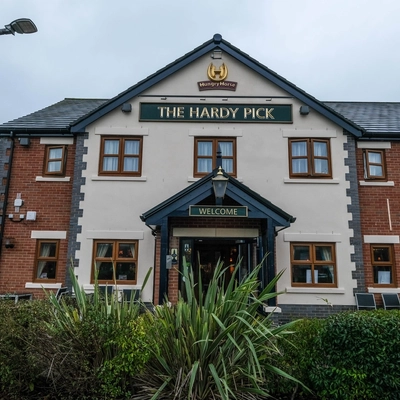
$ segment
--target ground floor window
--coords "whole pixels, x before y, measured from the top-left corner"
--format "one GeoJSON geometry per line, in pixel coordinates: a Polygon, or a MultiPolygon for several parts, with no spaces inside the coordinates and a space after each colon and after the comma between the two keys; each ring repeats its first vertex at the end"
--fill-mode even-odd
{"type": "Polygon", "coordinates": [[[35,268],[35,280],[55,280],[56,276],[58,260],[59,252],[59,240],[38,240],[37,244],[35,268]]]}
{"type": "Polygon", "coordinates": [[[295,286],[318,286],[337,287],[335,247],[334,244],[328,243],[291,243],[291,263],[292,285],[295,286]]]}
{"type": "MultiPolygon", "coordinates": [[[[95,272],[99,283],[112,283],[115,281],[120,284],[136,284],[137,276],[137,267],[138,245],[138,241],[100,240],[96,240],[94,243],[94,260],[95,272]]],[[[95,274],[93,274],[92,281],[95,279],[95,274]]]]}
{"type": "Polygon", "coordinates": [[[394,285],[394,268],[393,245],[371,245],[371,257],[372,263],[374,284],[381,285],[394,285]]]}

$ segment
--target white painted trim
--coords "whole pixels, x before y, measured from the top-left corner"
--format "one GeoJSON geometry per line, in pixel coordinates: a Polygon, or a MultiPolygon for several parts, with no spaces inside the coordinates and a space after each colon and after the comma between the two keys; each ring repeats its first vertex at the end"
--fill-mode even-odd
{"type": "Polygon", "coordinates": [[[266,306],[264,304],[263,309],[263,311],[267,313],[282,313],[282,309],[280,307],[266,306]]]}
{"type": "Polygon", "coordinates": [[[285,289],[286,293],[294,293],[315,294],[345,294],[345,288],[323,288],[325,287],[319,288],[315,287],[311,288],[307,287],[286,287],[285,289]]]}
{"type": "Polygon", "coordinates": [[[292,232],[284,232],[283,237],[284,242],[334,242],[339,243],[342,241],[341,234],[335,233],[308,233],[296,232],[298,233],[292,232]]]}
{"type": "Polygon", "coordinates": [[[36,176],[36,179],[34,179],[38,182],[70,182],[71,178],[69,177],[58,177],[60,178],[54,177],[50,177],[36,176]]]}
{"type": "Polygon", "coordinates": [[[72,145],[74,142],[74,138],[72,137],[41,137],[40,140],[40,144],[51,145],[72,145]]]}
{"type": "Polygon", "coordinates": [[[132,181],[143,182],[147,181],[147,177],[146,176],[136,177],[129,177],[109,176],[104,176],[92,175],[91,180],[94,181],[132,181]]]}
{"type": "Polygon", "coordinates": [[[149,135],[149,129],[147,128],[140,128],[124,127],[108,126],[106,127],[95,127],[94,131],[96,135],[119,135],[117,136],[124,135],[145,136],[149,135]]]}
{"type": "Polygon", "coordinates": [[[370,142],[358,141],[357,144],[357,148],[366,149],[390,149],[391,147],[391,142],[376,142],[372,141],[370,142]]]}
{"type": "MultiPolygon", "coordinates": [[[[142,290],[142,285],[123,285],[117,284],[115,285],[108,285],[106,286],[111,286],[116,290],[120,291],[124,289],[135,290],[142,290]]],[[[84,291],[93,292],[94,290],[94,284],[84,284],[83,287],[84,291]]],[[[105,286],[102,284],[100,284],[100,286],[105,286]]]]}
{"type": "Polygon", "coordinates": [[[62,287],[62,283],[40,283],[26,282],[25,284],[25,288],[34,289],[58,289],[62,287]]]}
{"type": "Polygon", "coordinates": [[[400,288],[386,288],[372,287],[368,287],[367,289],[369,293],[395,293],[400,294],[400,288]]]}
{"type": "Polygon", "coordinates": [[[359,181],[360,186],[394,186],[394,181],[359,181]]]}
{"type": "Polygon", "coordinates": [[[120,231],[100,230],[89,230],[85,232],[88,239],[99,239],[132,240],[144,240],[144,231],[120,231]]]}
{"type": "Polygon", "coordinates": [[[387,244],[396,244],[400,243],[400,237],[397,235],[364,235],[363,237],[364,243],[368,243],[387,244]]]}
{"type": "Polygon", "coordinates": [[[31,230],[31,238],[34,239],[66,239],[66,236],[67,232],[65,231],[37,231],[33,230],[32,232],[31,230]]]}
{"type": "Polygon", "coordinates": [[[302,179],[294,178],[296,179],[290,178],[285,178],[283,179],[284,183],[299,184],[339,184],[340,182],[338,178],[328,179],[302,179]]]}
{"type": "Polygon", "coordinates": [[[335,130],[323,130],[315,129],[317,130],[311,129],[282,129],[282,135],[283,137],[292,138],[320,138],[318,137],[327,138],[333,138],[337,137],[337,131],[335,130]]]}
{"type": "Polygon", "coordinates": [[[189,129],[189,136],[203,136],[208,137],[206,136],[215,137],[242,137],[243,133],[242,129],[210,129],[204,128],[206,129],[189,129]]]}
{"type": "MultiPolygon", "coordinates": [[[[195,182],[201,179],[201,178],[194,177],[192,176],[188,176],[187,181],[190,182],[195,182]]],[[[244,181],[243,177],[236,177],[238,178],[234,178],[238,181],[242,183],[244,181]]]]}
{"type": "Polygon", "coordinates": [[[178,237],[221,237],[244,238],[246,237],[251,238],[259,237],[258,229],[241,229],[219,228],[181,228],[177,227],[173,229],[173,236],[178,237]]]}

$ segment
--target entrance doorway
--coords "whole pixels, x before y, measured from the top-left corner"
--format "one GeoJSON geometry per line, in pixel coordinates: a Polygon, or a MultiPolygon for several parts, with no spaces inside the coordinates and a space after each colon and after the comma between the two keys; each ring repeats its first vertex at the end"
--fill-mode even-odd
{"type": "MultiPolygon", "coordinates": [[[[182,253],[186,261],[187,265],[192,267],[193,278],[195,284],[199,284],[199,273],[201,273],[202,286],[203,292],[207,289],[209,282],[213,275],[218,262],[222,262],[224,268],[227,268],[225,281],[227,284],[235,267],[239,262],[240,266],[236,276],[239,281],[243,280],[248,274],[257,264],[257,251],[256,240],[247,238],[243,239],[203,238],[192,238],[188,239],[182,239],[180,248],[182,253]]],[[[183,289],[180,281],[180,289],[183,289]]]]}

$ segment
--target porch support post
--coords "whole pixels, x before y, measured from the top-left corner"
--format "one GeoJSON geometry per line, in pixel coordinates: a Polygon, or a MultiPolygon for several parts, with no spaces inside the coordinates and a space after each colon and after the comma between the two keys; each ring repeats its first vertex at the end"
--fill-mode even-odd
{"type": "MultiPolygon", "coordinates": [[[[275,276],[275,237],[274,226],[271,220],[268,220],[268,223],[266,235],[267,249],[268,255],[266,259],[267,279],[267,284],[270,283],[275,276]]],[[[268,300],[268,306],[276,306],[276,296],[268,300]]],[[[276,285],[273,290],[276,291],[276,285]]]]}
{"type": "Polygon", "coordinates": [[[160,257],[160,271],[159,294],[159,304],[163,303],[166,295],[168,295],[168,271],[166,267],[166,260],[168,252],[168,217],[162,219],[161,230],[161,234],[160,257]]]}

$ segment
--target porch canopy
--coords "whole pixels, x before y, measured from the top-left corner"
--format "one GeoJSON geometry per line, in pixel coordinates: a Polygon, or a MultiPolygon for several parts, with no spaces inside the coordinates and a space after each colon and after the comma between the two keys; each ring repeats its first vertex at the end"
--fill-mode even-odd
{"type": "MultiPolygon", "coordinates": [[[[160,288],[159,299],[163,299],[167,291],[167,267],[166,262],[169,246],[168,219],[172,217],[190,217],[190,206],[199,205],[206,205],[215,206],[216,202],[213,189],[213,178],[217,176],[218,168],[212,172],[141,215],[142,221],[154,231],[159,230],[161,234],[160,275],[160,288]]],[[[226,191],[222,206],[241,206],[247,207],[247,218],[257,219],[265,221],[266,230],[259,238],[263,253],[267,252],[272,255],[266,259],[262,282],[263,286],[275,276],[274,257],[275,236],[277,232],[288,227],[295,221],[295,217],[287,213],[234,178],[223,172],[223,176],[228,179],[226,191]]]]}

